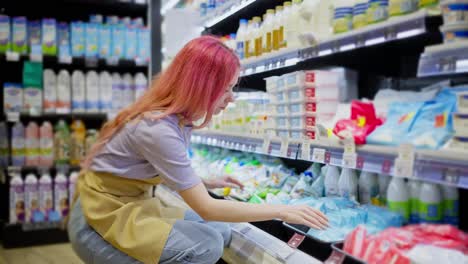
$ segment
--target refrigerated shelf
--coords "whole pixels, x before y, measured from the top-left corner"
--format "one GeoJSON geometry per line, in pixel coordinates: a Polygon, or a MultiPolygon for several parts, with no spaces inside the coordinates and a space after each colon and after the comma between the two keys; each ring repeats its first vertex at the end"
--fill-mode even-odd
{"type": "MultiPolygon", "coordinates": [[[[307,141],[293,140],[271,137],[271,141],[259,136],[249,136],[222,132],[194,131],[192,137],[192,143],[231,149],[240,151],[249,152],[285,158],[302,160],[337,166],[341,167],[345,166],[347,158],[345,152],[345,148],[342,142],[325,140],[307,141]],[[288,151],[285,155],[285,148],[280,146],[287,143],[288,151]],[[301,149],[308,146],[309,151],[301,149]],[[270,148],[264,145],[269,144],[270,148]]],[[[414,150],[414,165],[410,173],[405,177],[418,179],[460,188],[468,189],[468,157],[467,153],[450,150],[419,150],[414,150]]],[[[388,175],[395,176],[401,176],[396,171],[396,161],[399,156],[399,149],[395,147],[371,145],[364,145],[360,146],[356,146],[354,161],[350,167],[354,169],[388,175]]]]}
{"type": "Polygon", "coordinates": [[[422,77],[452,74],[468,73],[468,41],[464,42],[458,42],[427,47],[421,57],[419,62],[418,71],[418,77],[422,77]]]}

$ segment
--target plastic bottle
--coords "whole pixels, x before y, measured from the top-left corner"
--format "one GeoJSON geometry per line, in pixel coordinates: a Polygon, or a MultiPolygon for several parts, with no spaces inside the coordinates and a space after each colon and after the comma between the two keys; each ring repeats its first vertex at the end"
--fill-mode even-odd
{"type": "Polygon", "coordinates": [[[338,183],[338,187],[340,196],[351,200],[357,201],[358,185],[358,179],[355,170],[347,168],[343,168],[338,183]]]}
{"type": "Polygon", "coordinates": [[[10,207],[9,218],[9,222],[12,224],[24,222],[25,218],[25,206],[24,187],[24,183],[19,173],[11,173],[12,177],[10,181],[9,198],[10,202],[9,209],[10,207]]]}
{"type": "Polygon", "coordinates": [[[421,183],[417,180],[409,180],[408,185],[410,193],[410,218],[409,223],[414,224],[419,223],[419,200],[421,183]]]}
{"type": "Polygon", "coordinates": [[[111,76],[108,72],[104,71],[100,73],[99,78],[99,107],[100,111],[105,113],[109,112],[112,108],[112,78],[111,76]]]}
{"type": "Polygon", "coordinates": [[[9,145],[8,138],[7,125],[4,121],[0,122],[0,167],[6,167],[8,166],[9,156],[9,145]]]}
{"type": "Polygon", "coordinates": [[[293,3],[288,13],[285,17],[285,27],[284,31],[285,41],[288,48],[299,48],[301,45],[300,37],[301,31],[300,32],[301,27],[301,23],[303,23],[303,19],[300,14],[300,10],[301,0],[293,0],[293,3]]]}
{"type": "Polygon", "coordinates": [[[123,75],[123,107],[126,107],[132,104],[135,96],[134,89],[134,81],[132,75],[128,73],[127,73],[123,75]]]}
{"type": "Polygon", "coordinates": [[[387,198],[388,206],[389,210],[399,213],[403,216],[404,222],[408,222],[410,213],[410,209],[409,192],[408,188],[403,178],[397,177],[393,177],[390,182],[387,192],[387,198]]]}
{"type": "Polygon", "coordinates": [[[141,97],[146,91],[148,87],[148,82],[146,76],[142,73],[137,73],[135,76],[135,97],[134,101],[135,101],[141,97]]]}
{"type": "Polygon", "coordinates": [[[81,113],[85,112],[86,106],[86,85],[85,76],[83,72],[79,70],[75,70],[72,74],[72,111],[75,112],[81,113]]]}
{"type": "Polygon", "coordinates": [[[263,39],[263,53],[268,53],[272,52],[273,48],[273,36],[274,22],[275,10],[273,9],[268,9],[267,12],[264,17],[264,22],[262,26],[263,39]]]}
{"type": "Polygon", "coordinates": [[[86,129],[84,123],[80,120],[76,120],[72,123],[71,127],[72,131],[71,140],[70,163],[72,165],[78,166],[83,159],[85,155],[85,149],[86,129]]]}
{"type": "Polygon", "coordinates": [[[245,19],[240,19],[239,23],[239,27],[236,34],[236,52],[240,60],[246,59],[245,58],[245,51],[244,46],[246,39],[247,27],[248,21],[245,19]]]}
{"type": "Polygon", "coordinates": [[[52,69],[45,69],[43,73],[44,93],[44,111],[47,113],[54,113],[56,112],[57,102],[57,77],[52,69]]]}
{"type": "Polygon", "coordinates": [[[86,73],[86,102],[85,106],[86,108],[86,112],[89,112],[94,113],[99,112],[99,78],[98,74],[94,71],[90,71],[86,73]]]}
{"type": "Polygon", "coordinates": [[[38,180],[36,176],[32,173],[31,173],[26,176],[24,184],[25,188],[25,212],[26,210],[25,216],[26,214],[25,222],[36,222],[41,220],[43,219],[38,219],[38,217],[37,213],[39,210],[38,187],[38,180]]]}
{"type": "Polygon", "coordinates": [[[42,166],[52,166],[54,162],[54,137],[53,128],[50,122],[46,121],[42,124],[42,125],[39,130],[39,147],[40,151],[39,158],[39,165],[42,166]]]}
{"type": "Polygon", "coordinates": [[[61,70],[58,75],[57,80],[57,112],[60,113],[69,113],[71,109],[71,95],[72,91],[71,89],[70,74],[65,70],[61,70]]]}
{"type": "Polygon", "coordinates": [[[324,182],[325,188],[325,193],[327,197],[337,196],[339,195],[339,191],[338,184],[340,178],[340,174],[338,168],[334,166],[330,165],[328,165],[328,166],[325,178],[325,184],[324,182]]]}
{"type": "Polygon", "coordinates": [[[379,187],[378,183],[377,176],[375,173],[367,172],[362,172],[359,178],[358,188],[359,190],[359,199],[361,204],[378,204],[377,198],[379,193],[379,187]]]}
{"type": "Polygon", "coordinates": [[[276,11],[275,16],[273,20],[273,50],[278,51],[281,47],[282,41],[283,29],[281,24],[282,20],[283,6],[276,6],[276,11]]]}
{"type": "Polygon", "coordinates": [[[444,219],[444,223],[450,224],[453,225],[458,226],[459,220],[459,191],[457,188],[453,187],[445,186],[446,185],[442,186],[443,195],[444,219]]]}
{"type": "Polygon", "coordinates": [[[69,208],[68,205],[69,204],[68,195],[68,182],[64,172],[63,171],[59,171],[55,177],[54,182],[54,209],[57,214],[59,219],[64,219],[62,218],[68,215],[69,208]]]}
{"type": "Polygon", "coordinates": [[[352,30],[353,24],[353,11],[354,1],[352,0],[335,0],[334,2],[333,0],[334,7],[333,30],[334,34],[346,32],[352,30]]]}
{"type": "Polygon", "coordinates": [[[12,165],[15,166],[24,166],[25,162],[25,129],[22,123],[18,122],[13,126],[12,131],[11,153],[12,161],[12,165]]]}
{"type": "Polygon", "coordinates": [[[69,208],[73,207],[72,206],[73,201],[75,192],[75,188],[77,180],[78,180],[79,172],[74,171],[74,172],[71,173],[69,177],[69,208]]]}
{"type": "Polygon", "coordinates": [[[122,81],[121,77],[118,73],[114,73],[113,75],[112,73],[112,109],[114,112],[118,112],[123,106],[123,96],[122,81]]]}
{"type": "Polygon", "coordinates": [[[441,189],[438,185],[427,182],[423,182],[421,186],[419,200],[419,217],[421,223],[441,223],[443,219],[443,198],[441,189]]]}
{"type": "Polygon", "coordinates": [[[419,1],[417,0],[389,0],[389,15],[392,16],[397,16],[407,14],[416,11],[418,8],[419,1]]]}
{"type": "Polygon", "coordinates": [[[237,37],[236,33],[232,33],[230,34],[229,35],[229,42],[228,46],[231,50],[236,51],[236,37],[237,37]]]}
{"type": "Polygon", "coordinates": [[[263,46],[262,43],[263,35],[261,29],[260,31],[261,23],[261,18],[257,16],[255,17],[253,17],[253,24],[252,29],[253,31],[252,35],[254,43],[253,50],[252,49],[253,55],[253,56],[258,57],[262,55],[262,50],[263,46]]]}
{"type": "Polygon", "coordinates": [[[48,171],[44,170],[41,175],[40,179],[39,180],[39,208],[44,217],[44,221],[49,221],[50,215],[52,213],[53,209],[53,184],[52,179],[48,171]]]}
{"type": "Polygon", "coordinates": [[[250,50],[251,50],[252,40],[252,25],[253,21],[252,20],[248,20],[248,21],[245,32],[244,51],[244,58],[247,59],[251,57],[250,50]]]}
{"type": "Polygon", "coordinates": [[[392,178],[390,176],[381,174],[378,177],[379,188],[380,204],[382,206],[387,206],[387,190],[389,185],[392,178]]]}
{"type": "Polygon", "coordinates": [[[59,121],[55,127],[54,143],[55,149],[55,162],[57,165],[64,164],[69,164],[70,158],[70,132],[68,126],[64,120],[59,120],[59,121]]]}
{"type": "Polygon", "coordinates": [[[285,28],[287,19],[290,15],[290,13],[292,5],[291,1],[287,1],[283,3],[283,12],[280,18],[279,40],[280,49],[288,47],[287,41],[285,37],[285,28]]]}
{"type": "Polygon", "coordinates": [[[25,162],[26,166],[35,166],[39,165],[39,152],[40,148],[39,139],[39,128],[36,122],[29,122],[26,128],[25,133],[25,162]]]}

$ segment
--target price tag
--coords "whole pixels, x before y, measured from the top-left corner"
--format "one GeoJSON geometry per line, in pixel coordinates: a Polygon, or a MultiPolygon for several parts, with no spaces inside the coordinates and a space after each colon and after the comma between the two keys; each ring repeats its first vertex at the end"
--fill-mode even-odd
{"type": "Polygon", "coordinates": [[[444,177],[446,182],[450,184],[457,185],[459,184],[460,180],[460,176],[458,171],[453,169],[448,169],[445,174],[444,177]]]}
{"type": "Polygon", "coordinates": [[[304,160],[312,160],[310,148],[311,147],[310,144],[309,140],[306,139],[302,141],[301,148],[301,158],[304,160]]]}
{"type": "Polygon", "coordinates": [[[399,147],[399,154],[397,158],[395,160],[395,170],[394,172],[395,176],[400,177],[412,177],[413,175],[414,163],[414,149],[412,145],[408,144],[404,144],[399,147]]]}
{"type": "Polygon", "coordinates": [[[268,136],[266,137],[265,137],[263,142],[262,149],[262,153],[267,154],[271,153],[270,152],[270,150],[271,140],[269,136],[268,136]]]}
{"type": "Polygon", "coordinates": [[[306,236],[302,235],[295,233],[288,242],[288,245],[293,248],[295,248],[299,247],[302,242],[304,241],[305,237],[306,236]]]}
{"type": "Polygon", "coordinates": [[[354,138],[347,138],[343,140],[344,146],[344,151],[345,155],[346,153],[350,154],[351,153],[355,153],[356,151],[354,140],[354,138]]]}
{"type": "Polygon", "coordinates": [[[313,153],[312,155],[313,159],[312,159],[314,162],[323,163],[321,164],[325,163],[326,157],[326,150],[324,149],[319,148],[315,148],[313,149],[313,153]]]}
{"type": "Polygon", "coordinates": [[[348,168],[352,168],[352,169],[356,168],[357,162],[357,157],[356,153],[344,153],[343,156],[342,162],[342,166],[348,168]]]}
{"type": "Polygon", "coordinates": [[[7,52],[6,53],[6,60],[9,61],[19,61],[20,57],[20,54],[16,52],[13,52],[9,51],[7,52]]]}
{"type": "Polygon", "coordinates": [[[30,61],[35,62],[41,62],[43,61],[43,57],[42,54],[30,54],[30,61]]]}
{"type": "Polygon", "coordinates": [[[356,169],[362,170],[364,166],[364,157],[360,156],[358,156],[357,159],[356,169]]]}
{"type": "Polygon", "coordinates": [[[392,166],[392,162],[389,160],[384,160],[382,164],[382,173],[387,175],[390,174],[391,166],[392,166]]]}
{"type": "Polygon", "coordinates": [[[280,152],[280,156],[285,157],[289,157],[288,154],[289,141],[288,138],[284,137],[282,137],[281,140],[280,152]]]}
{"type": "Polygon", "coordinates": [[[7,112],[7,121],[12,122],[19,122],[20,120],[20,113],[18,112],[7,112]]]}
{"type": "Polygon", "coordinates": [[[326,164],[330,164],[331,160],[331,153],[327,151],[325,154],[325,162],[326,164]]]}
{"type": "Polygon", "coordinates": [[[327,129],[323,126],[319,124],[317,124],[316,129],[317,140],[324,140],[328,138],[328,133],[327,129]]]}
{"type": "Polygon", "coordinates": [[[59,63],[62,64],[71,64],[72,62],[72,58],[71,56],[67,56],[63,55],[65,56],[60,56],[58,60],[59,63]]]}
{"type": "Polygon", "coordinates": [[[345,255],[342,253],[334,250],[330,256],[324,263],[325,264],[339,264],[343,263],[345,259],[345,255]]]}

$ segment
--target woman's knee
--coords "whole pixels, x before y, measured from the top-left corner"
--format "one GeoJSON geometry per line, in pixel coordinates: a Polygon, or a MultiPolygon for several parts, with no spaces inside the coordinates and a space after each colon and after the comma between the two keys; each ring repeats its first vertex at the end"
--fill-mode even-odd
{"type": "Polygon", "coordinates": [[[223,242],[224,247],[228,247],[231,241],[232,237],[232,231],[231,227],[228,223],[216,222],[212,222],[208,224],[220,233],[223,239],[222,244],[223,242]]]}
{"type": "Polygon", "coordinates": [[[203,261],[200,263],[215,263],[222,257],[224,250],[224,238],[222,234],[214,230],[209,236],[207,236],[205,240],[198,244],[198,248],[194,251],[200,253],[199,259],[203,261]]]}

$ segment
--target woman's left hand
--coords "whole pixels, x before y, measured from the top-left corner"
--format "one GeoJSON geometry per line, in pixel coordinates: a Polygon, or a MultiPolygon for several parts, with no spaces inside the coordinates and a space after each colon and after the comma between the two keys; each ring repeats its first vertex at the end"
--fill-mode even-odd
{"type": "Polygon", "coordinates": [[[212,179],[208,179],[204,180],[203,181],[205,185],[208,189],[221,188],[227,187],[244,189],[243,188],[244,186],[241,182],[234,178],[229,176],[224,176],[224,177],[212,179]]]}

